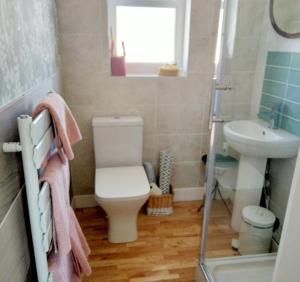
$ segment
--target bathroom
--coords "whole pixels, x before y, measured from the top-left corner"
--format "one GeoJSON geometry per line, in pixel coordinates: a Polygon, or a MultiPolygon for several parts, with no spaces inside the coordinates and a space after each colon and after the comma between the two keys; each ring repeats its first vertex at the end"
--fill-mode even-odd
{"type": "MultiPolygon", "coordinates": [[[[0,134],[2,150],[0,156],[0,249],[4,259],[0,259],[0,281],[45,281],[39,278],[39,267],[35,258],[36,250],[28,197],[28,179],[23,154],[7,152],[6,142],[19,142],[18,116],[30,115],[51,90],[62,96],[73,114],[81,132],[82,140],[73,146],[74,159],[70,161],[70,201],[91,250],[88,260],[92,271],[88,277],[82,275],[82,281],[252,281],[299,282],[297,267],[300,249],[298,216],[300,162],[297,158],[297,139],[300,135],[299,99],[300,95],[300,4],[296,0],[87,0],[0,0],[0,134]],[[124,208],[125,221],[121,218],[118,204],[115,221],[107,218],[108,213],[96,192],[99,154],[108,157],[115,156],[116,162],[122,165],[120,158],[130,156],[132,151],[138,152],[139,168],[146,162],[159,177],[161,153],[166,151],[171,154],[172,215],[147,215],[147,203],[139,211],[137,222],[126,219],[131,203],[124,208]],[[262,123],[264,136],[289,137],[291,142],[284,148],[274,147],[270,144],[258,149],[251,141],[238,152],[233,139],[237,129],[255,139],[255,131],[262,123]],[[240,225],[252,230],[269,231],[268,243],[250,254],[243,254],[241,237],[239,237],[240,225]],[[273,221],[262,229],[248,224],[242,216],[242,206],[266,206],[273,221]],[[119,27],[126,37],[126,27],[138,33],[124,40],[125,52],[118,37],[118,23],[113,9],[118,6],[135,9],[146,9],[145,20],[136,13],[119,27]],[[120,125],[124,120],[138,127],[129,151],[114,147],[124,136],[120,125]],[[113,71],[112,57],[126,61],[126,73],[115,75],[113,71]],[[239,188],[253,185],[258,192],[248,197],[239,188]],[[111,226],[117,226],[117,239],[113,242],[111,226]],[[106,134],[114,137],[103,142],[104,130],[112,130],[106,134]],[[260,119],[261,123],[243,123],[236,127],[238,121],[252,121],[260,119]],[[258,158],[250,158],[244,151],[251,151],[258,158]],[[140,30],[133,22],[137,17],[140,21],[140,30]],[[117,57],[112,50],[114,40],[117,57]],[[102,126],[95,126],[98,117],[102,126]],[[120,132],[114,131],[117,123],[120,132]],[[125,242],[127,233],[132,236],[125,242]],[[165,63],[178,63],[170,66],[165,63]]],[[[123,185],[122,172],[114,172],[115,180],[123,185]]],[[[145,183],[145,172],[140,170],[132,175],[142,174],[145,183]]],[[[151,189],[147,181],[145,193],[151,189]]],[[[145,196],[135,209],[146,201],[145,196]]],[[[106,178],[101,174],[99,182],[106,178]]]]}

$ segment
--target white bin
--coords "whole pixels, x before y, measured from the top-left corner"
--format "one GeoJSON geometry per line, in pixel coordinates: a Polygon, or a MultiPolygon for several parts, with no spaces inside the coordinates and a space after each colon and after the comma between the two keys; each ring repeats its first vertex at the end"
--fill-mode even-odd
{"type": "Polygon", "coordinates": [[[274,223],[276,218],[272,212],[264,208],[257,206],[248,206],[243,209],[242,214],[242,221],[239,234],[239,251],[241,255],[268,253],[270,249],[274,223]]]}

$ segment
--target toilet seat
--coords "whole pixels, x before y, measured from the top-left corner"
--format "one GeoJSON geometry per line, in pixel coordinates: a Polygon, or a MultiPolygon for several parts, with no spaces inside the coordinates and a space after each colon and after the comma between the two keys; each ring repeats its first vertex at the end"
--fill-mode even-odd
{"type": "Polygon", "coordinates": [[[150,190],[150,186],[146,175],[143,166],[134,166],[132,167],[122,167],[104,168],[100,168],[96,169],[95,184],[95,193],[96,197],[100,200],[111,201],[116,201],[139,198],[140,197],[144,197],[149,194],[150,190]]]}

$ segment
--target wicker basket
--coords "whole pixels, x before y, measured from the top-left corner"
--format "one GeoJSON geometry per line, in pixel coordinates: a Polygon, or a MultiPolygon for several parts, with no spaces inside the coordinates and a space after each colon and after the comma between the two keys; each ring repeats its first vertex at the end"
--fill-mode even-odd
{"type": "Polygon", "coordinates": [[[164,216],[171,215],[173,212],[173,194],[164,194],[166,195],[156,196],[150,196],[147,205],[147,214],[150,216],[164,216]]]}

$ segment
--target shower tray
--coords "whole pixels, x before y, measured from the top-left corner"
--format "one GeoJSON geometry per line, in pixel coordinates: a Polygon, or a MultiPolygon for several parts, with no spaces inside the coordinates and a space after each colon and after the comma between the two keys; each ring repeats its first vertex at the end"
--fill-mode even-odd
{"type": "MultiPolygon", "coordinates": [[[[208,281],[217,282],[271,282],[276,259],[276,253],[271,254],[253,255],[231,257],[216,259],[207,259],[205,265],[201,266],[204,271],[206,276],[211,280],[208,281]]],[[[197,278],[197,274],[195,281],[200,282],[204,282],[203,278],[197,278]]]]}

